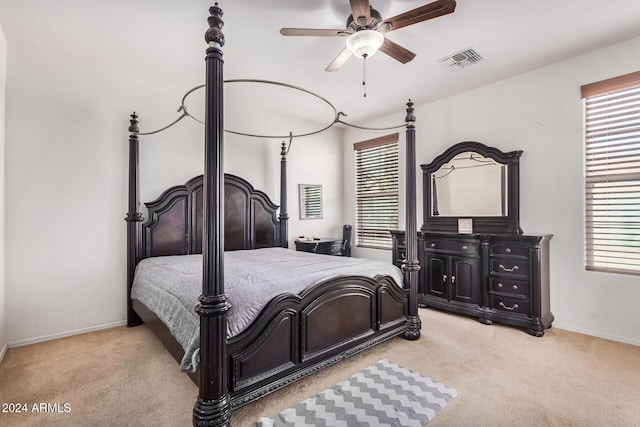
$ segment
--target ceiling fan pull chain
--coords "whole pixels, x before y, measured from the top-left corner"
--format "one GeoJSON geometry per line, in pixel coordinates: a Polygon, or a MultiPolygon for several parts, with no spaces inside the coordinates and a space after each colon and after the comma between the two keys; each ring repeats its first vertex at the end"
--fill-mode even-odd
{"type": "Polygon", "coordinates": [[[363,56],[363,83],[362,81],[363,89],[363,97],[367,98],[366,97],[366,61],[368,56],[369,55],[365,54],[363,56]]]}

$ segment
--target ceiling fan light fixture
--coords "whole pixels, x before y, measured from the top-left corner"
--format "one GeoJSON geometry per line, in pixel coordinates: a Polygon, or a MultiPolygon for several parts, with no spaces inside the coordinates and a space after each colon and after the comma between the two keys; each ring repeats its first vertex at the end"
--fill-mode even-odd
{"type": "Polygon", "coordinates": [[[384,36],[376,30],[360,30],[348,37],[346,41],[346,47],[352,52],[354,56],[361,58],[365,57],[370,57],[374,55],[382,45],[384,41],[384,36]]]}

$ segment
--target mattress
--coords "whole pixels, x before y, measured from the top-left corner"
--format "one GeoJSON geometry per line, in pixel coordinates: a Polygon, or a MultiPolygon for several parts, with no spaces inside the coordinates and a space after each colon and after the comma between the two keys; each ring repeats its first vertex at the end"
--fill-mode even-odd
{"type": "MultiPolygon", "coordinates": [[[[378,275],[389,275],[402,287],[402,274],[398,268],[390,263],[365,259],[314,254],[281,248],[265,248],[263,249],[224,252],[224,269],[225,293],[232,306],[227,315],[227,337],[231,338],[246,329],[258,316],[262,310],[274,296],[285,293],[298,294],[309,286],[327,279],[348,275],[355,275],[373,278],[378,275]]],[[[184,255],[180,256],[153,257],[142,260],[137,266],[130,298],[139,300],[162,320],[186,352],[179,367],[184,372],[195,372],[199,362],[199,316],[194,311],[202,291],[202,255],[184,255]]]]}

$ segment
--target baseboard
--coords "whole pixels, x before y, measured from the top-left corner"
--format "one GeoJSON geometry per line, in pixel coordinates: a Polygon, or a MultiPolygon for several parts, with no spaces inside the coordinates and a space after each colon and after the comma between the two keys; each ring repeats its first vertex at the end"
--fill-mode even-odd
{"type": "Polygon", "coordinates": [[[9,343],[8,346],[10,348],[23,346],[38,343],[52,340],[85,333],[93,332],[105,329],[122,326],[126,326],[127,322],[125,321],[120,321],[106,324],[98,325],[86,328],[78,329],[61,333],[48,335],[29,339],[12,342],[9,343]]]}
{"type": "Polygon", "coordinates": [[[0,364],[2,364],[2,362],[5,356],[8,349],[8,345],[5,344],[0,351],[0,364]]]}
{"type": "Polygon", "coordinates": [[[554,322],[552,327],[573,332],[605,339],[609,340],[633,345],[640,346],[640,340],[636,340],[625,338],[596,331],[575,327],[568,325],[560,323],[554,322]]]}

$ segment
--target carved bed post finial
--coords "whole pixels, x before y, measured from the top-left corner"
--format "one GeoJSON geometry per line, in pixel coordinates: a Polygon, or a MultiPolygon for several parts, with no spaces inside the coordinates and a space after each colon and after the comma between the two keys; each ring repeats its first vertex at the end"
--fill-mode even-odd
{"type": "Polygon", "coordinates": [[[404,334],[405,338],[412,340],[420,338],[421,321],[418,315],[418,275],[420,268],[418,260],[417,235],[416,212],[416,173],[415,136],[415,124],[416,118],[414,114],[413,103],[409,100],[406,111],[407,113],[405,118],[406,126],[406,227],[406,258],[402,265],[406,286],[409,290],[409,303],[407,319],[407,328],[404,334]]]}
{"type": "Polygon", "coordinates": [[[289,215],[287,209],[287,156],[288,150],[285,142],[283,140],[281,147],[281,165],[280,188],[280,212],[279,216],[280,226],[280,243],[283,248],[288,248],[288,225],[289,215]]]}
{"type": "Polygon", "coordinates": [[[134,111],[131,115],[130,122],[128,129],[130,133],[129,140],[129,167],[128,190],[128,210],[125,219],[127,223],[127,326],[135,326],[141,324],[142,320],[140,318],[132,308],[130,294],[136,265],[140,258],[141,242],[141,229],[140,224],[143,220],[142,214],[139,210],[139,174],[138,170],[139,160],[139,136],[138,117],[134,111]]]}
{"type": "Polygon", "coordinates": [[[223,151],[224,142],[223,95],[223,54],[220,48],[224,43],[222,32],[222,11],[217,4],[210,8],[211,15],[208,20],[210,27],[205,36],[208,46],[205,59],[206,68],[205,81],[205,155],[203,185],[203,235],[202,244],[203,266],[202,294],[195,310],[200,318],[200,379],[199,394],[193,409],[193,426],[217,427],[230,425],[231,411],[231,400],[229,391],[227,345],[227,313],[230,307],[224,288],[224,182],[223,151]]]}
{"type": "Polygon", "coordinates": [[[209,8],[210,15],[208,19],[209,29],[205,33],[205,40],[210,47],[213,44],[223,48],[225,41],[224,35],[222,32],[222,27],[224,26],[224,22],[222,18],[223,14],[222,9],[218,7],[218,3],[216,1],[215,5],[209,8]]]}
{"type": "Polygon", "coordinates": [[[406,124],[407,122],[407,127],[410,127],[415,128],[415,124],[416,118],[414,114],[414,110],[413,106],[414,104],[409,98],[409,100],[406,105],[407,105],[405,120],[406,124]]]}
{"type": "Polygon", "coordinates": [[[135,112],[135,111],[131,114],[130,125],[128,129],[128,130],[131,134],[130,137],[133,137],[138,138],[137,134],[139,133],[138,120],[137,121],[138,116],[135,112]]]}

